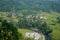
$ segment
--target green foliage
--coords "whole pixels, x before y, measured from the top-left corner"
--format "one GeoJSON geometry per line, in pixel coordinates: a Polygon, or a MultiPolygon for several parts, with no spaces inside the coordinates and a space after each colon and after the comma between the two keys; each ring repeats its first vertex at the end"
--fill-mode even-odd
{"type": "Polygon", "coordinates": [[[32,32],[32,30],[24,29],[18,28],[18,32],[22,34],[23,38],[24,37],[26,32],[32,32]]]}
{"type": "Polygon", "coordinates": [[[17,28],[12,25],[12,24],[7,22],[7,20],[4,20],[0,19],[0,23],[2,23],[0,27],[0,40],[19,40],[18,37],[18,33],[17,28]]]}
{"type": "Polygon", "coordinates": [[[28,38],[25,40],[35,40],[32,38],[28,38]]]}
{"type": "Polygon", "coordinates": [[[15,11],[20,10],[22,11],[23,9],[23,12],[30,13],[32,12],[33,13],[37,11],[41,11],[39,10],[49,12],[52,10],[55,11],[60,12],[59,7],[60,9],[59,3],[60,5],[59,1],[56,1],[54,4],[54,1],[51,1],[47,0],[49,1],[45,0],[45,3],[44,0],[43,1],[41,0],[30,0],[32,1],[26,0],[17,0],[19,1],[15,0],[8,0],[10,1],[6,0],[1,0],[0,3],[0,11],[6,11],[4,12],[8,11],[12,11],[14,7],[14,9],[15,11]],[[27,9],[28,12],[26,12],[27,9]],[[31,2],[32,2],[32,3],[31,4],[31,2]],[[43,6],[42,7],[42,5],[43,5],[43,6]]]}
{"type": "MultiPolygon", "coordinates": [[[[47,40],[50,39],[50,38],[47,37],[50,37],[50,34],[52,32],[52,29],[50,29],[50,27],[47,25],[47,23],[43,21],[39,20],[36,21],[33,19],[33,20],[27,20],[27,19],[24,19],[19,21],[19,24],[20,24],[20,29],[22,27],[22,28],[29,29],[33,30],[33,28],[35,28],[38,29],[38,32],[42,32],[44,35],[47,36],[46,38],[48,38],[47,40]],[[32,28],[32,29],[31,28],[32,28]]],[[[37,30],[34,30],[34,31],[37,31],[37,30]]]]}
{"type": "Polygon", "coordinates": [[[59,36],[60,32],[60,31],[55,29],[52,33],[52,37],[51,35],[52,39],[53,40],[60,40],[60,34],[59,36]]]}
{"type": "Polygon", "coordinates": [[[24,37],[21,32],[20,34],[19,32],[18,36],[19,40],[23,40],[24,38],[24,37]]]}
{"type": "Polygon", "coordinates": [[[60,17],[57,17],[58,23],[60,23],[60,17]]]}
{"type": "MultiPolygon", "coordinates": [[[[60,34],[59,33],[60,33],[60,18],[59,18],[60,14],[57,14],[56,12],[52,12],[50,14],[46,12],[40,12],[32,16],[42,16],[42,17],[47,17],[47,20],[36,20],[36,19],[31,20],[29,19],[28,21],[26,18],[27,15],[24,15],[24,17],[16,17],[16,18],[11,18],[11,17],[8,17],[10,13],[9,11],[7,14],[6,12],[0,12],[0,13],[2,16],[0,16],[1,18],[0,18],[1,20],[0,20],[0,33],[1,34],[0,37],[2,37],[2,38],[0,38],[2,40],[3,39],[3,40],[6,40],[6,38],[5,37],[7,37],[8,38],[9,37],[9,40],[17,40],[17,38],[16,37],[17,37],[17,34],[18,34],[18,37],[20,40],[23,40],[24,36],[25,36],[26,30],[25,29],[31,29],[32,30],[32,29],[35,29],[35,28],[39,30],[39,32],[42,32],[44,35],[47,36],[48,39],[47,40],[49,39],[52,38],[51,40],[60,40],[60,34]],[[22,30],[20,29],[20,30],[17,30],[17,28],[15,27],[24,28],[22,30]],[[13,38],[11,39],[11,36],[14,37],[14,39],[13,38]],[[1,27],[3,27],[3,29],[1,27]],[[40,13],[42,13],[40,14],[40,13]],[[43,13],[45,13],[43,14],[43,13]],[[5,28],[5,27],[7,27],[5,28]],[[31,29],[31,28],[33,28],[31,29]],[[52,30],[54,30],[52,31],[52,30]],[[19,31],[17,32],[17,31],[19,31]],[[8,15],[8,16],[7,16],[8,15]],[[24,30],[24,31],[23,30],[24,30]],[[19,33],[18,33],[19,32],[19,33]],[[16,37],[15,37],[16,36],[16,37]]],[[[30,39],[27,39],[27,40],[30,40],[30,39]]],[[[27,31],[28,33],[29,31],[27,31]]],[[[16,14],[16,15],[19,16],[16,14]]],[[[11,15],[10,15],[11,16],[11,15]]],[[[35,31],[35,30],[34,31],[35,31]]]]}

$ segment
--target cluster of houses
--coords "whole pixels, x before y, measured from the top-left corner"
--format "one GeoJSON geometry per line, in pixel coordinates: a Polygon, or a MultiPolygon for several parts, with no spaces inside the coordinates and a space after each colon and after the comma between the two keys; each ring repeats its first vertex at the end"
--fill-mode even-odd
{"type": "Polygon", "coordinates": [[[38,20],[46,20],[48,18],[44,16],[37,16],[30,15],[26,16],[27,19],[31,19],[38,20]]]}
{"type": "MultiPolygon", "coordinates": [[[[32,15],[28,15],[24,17],[26,17],[26,19],[31,20],[46,20],[48,18],[45,16],[40,16],[32,15]]],[[[18,15],[18,17],[22,18],[23,18],[24,15],[21,13],[18,15]]],[[[12,14],[12,18],[17,18],[17,16],[15,14],[12,14]]]]}

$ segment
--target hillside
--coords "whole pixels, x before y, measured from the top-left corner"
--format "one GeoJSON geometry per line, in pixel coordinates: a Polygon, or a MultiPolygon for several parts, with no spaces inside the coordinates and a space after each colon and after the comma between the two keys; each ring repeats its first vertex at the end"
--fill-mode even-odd
{"type": "Polygon", "coordinates": [[[41,39],[42,40],[42,39],[47,40],[60,40],[60,0],[0,0],[0,40],[37,40],[41,39]],[[42,35],[43,37],[44,38],[41,37],[42,35]]]}
{"type": "Polygon", "coordinates": [[[49,1],[45,0],[17,0],[19,1],[15,0],[8,0],[10,1],[6,0],[0,0],[0,11],[13,11],[11,10],[19,11],[17,10],[21,11],[21,10],[25,11],[26,10],[30,12],[40,11],[44,11],[48,12],[53,11],[60,12],[59,10],[60,8],[59,4],[60,6],[60,1],[58,0],[47,0],[49,1]]]}

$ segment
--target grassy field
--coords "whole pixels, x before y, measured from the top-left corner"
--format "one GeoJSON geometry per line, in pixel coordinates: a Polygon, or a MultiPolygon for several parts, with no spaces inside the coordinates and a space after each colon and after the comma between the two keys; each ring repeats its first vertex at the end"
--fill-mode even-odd
{"type": "Polygon", "coordinates": [[[22,34],[24,37],[25,35],[25,33],[28,32],[33,32],[31,30],[25,29],[19,29],[18,27],[18,32],[22,34]]]}

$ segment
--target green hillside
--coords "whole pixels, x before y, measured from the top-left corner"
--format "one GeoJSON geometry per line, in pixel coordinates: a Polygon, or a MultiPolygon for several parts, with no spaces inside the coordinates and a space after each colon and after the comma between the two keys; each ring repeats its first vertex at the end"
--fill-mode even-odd
{"type": "MultiPolygon", "coordinates": [[[[0,40],[24,40],[24,38],[26,32],[35,32],[42,33],[45,37],[46,40],[60,40],[60,0],[0,0],[0,40]]],[[[28,38],[26,39],[25,40],[35,40],[32,38],[28,38]]]]}
{"type": "Polygon", "coordinates": [[[44,12],[50,12],[52,10],[53,11],[60,12],[59,8],[60,10],[60,6],[58,5],[60,5],[60,1],[58,0],[51,0],[53,1],[47,0],[17,0],[19,1],[15,0],[8,0],[10,1],[6,0],[1,0],[0,3],[0,11],[6,11],[4,12],[8,11],[12,11],[14,9],[16,11],[26,10],[30,12],[37,11],[44,11],[42,12],[46,11],[44,12]]]}

